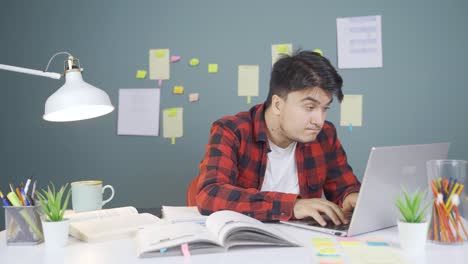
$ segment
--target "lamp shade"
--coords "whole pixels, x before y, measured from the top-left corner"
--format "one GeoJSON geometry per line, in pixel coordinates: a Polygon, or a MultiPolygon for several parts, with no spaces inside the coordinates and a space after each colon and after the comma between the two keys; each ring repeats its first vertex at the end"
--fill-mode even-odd
{"type": "Polygon", "coordinates": [[[81,72],[78,70],[70,70],[66,72],[64,85],[48,98],[45,104],[45,112],[43,118],[48,121],[59,122],[75,121],[93,118],[107,114],[113,111],[114,107],[111,102],[109,96],[104,91],[93,86],[87,83],[83,80],[81,72]]]}

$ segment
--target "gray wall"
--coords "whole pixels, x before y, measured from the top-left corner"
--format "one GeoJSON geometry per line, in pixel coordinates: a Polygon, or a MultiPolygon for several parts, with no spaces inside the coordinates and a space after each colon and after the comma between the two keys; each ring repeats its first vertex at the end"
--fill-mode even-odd
{"type": "MultiPolygon", "coordinates": [[[[85,70],[84,80],[107,91],[116,107],[119,88],[150,88],[158,85],[155,81],[134,79],[136,70],[148,68],[148,50],[152,48],[170,48],[172,53],[183,56],[183,61],[171,66],[171,80],[163,83],[161,108],[184,106],[184,136],[171,146],[170,140],[157,137],[117,136],[117,112],[96,119],[70,123],[49,123],[42,120],[44,102],[63,82],[45,78],[4,71],[0,71],[1,94],[0,99],[0,187],[5,192],[8,182],[19,183],[32,173],[36,174],[42,187],[50,181],[60,184],[83,179],[101,179],[115,187],[117,195],[110,206],[133,205],[137,207],[154,207],[162,204],[184,205],[186,187],[198,171],[198,163],[202,158],[211,123],[221,116],[248,109],[245,97],[237,97],[237,64],[260,64],[260,96],[252,99],[252,104],[263,102],[268,90],[271,44],[292,42],[295,48],[313,49],[319,47],[336,66],[336,17],[382,15],[384,68],[374,69],[339,70],[344,79],[344,93],[364,94],[363,126],[354,128],[351,134],[346,127],[338,127],[339,134],[356,174],[361,179],[371,146],[410,144],[451,141],[450,158],[468,159],[468,143],[466,139],[467,87],[468,3],[462,0],[444,1],[380,1],[370,0],[348,1],[271,1],[214,1],[161,1],[30,1],[20,0],[0,2],[0,63],[39,69],[43,69],[52,53],[67,50],[79,58],[85,70]],[[186,97],[172,95],[169,90],[173,85],[184,85],[187,92],[199,92],[202,98],[198,104],[189,104],[186,97]],[[207,73],[206,63],[219,63],[221,72],[213,76],[207,73]],[[186,61],[191,57],[200,57],[201,67],[189,68],[186,61]]],[[[339,124],[339,105],[335,104],[329,114],[329,120],[339,124]]],[[[63,55],[53,62],[51,71],[62,72],[63,55]]],[[[0,210],[0,229],[3,229],[3,210],[0,210]]]]}

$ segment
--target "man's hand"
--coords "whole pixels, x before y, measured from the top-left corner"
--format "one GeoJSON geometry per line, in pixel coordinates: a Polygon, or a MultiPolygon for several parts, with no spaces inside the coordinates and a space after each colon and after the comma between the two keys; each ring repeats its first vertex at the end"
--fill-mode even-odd
{"type": "Polygon", "coordinates": [[[335,225],[339,225],[343,223],[347,224],[348,222],[343,213],[341,209],[334,203],[324,199],[318,198],[311,199],[297,199],[294,205],[293,211],[294,215],[297,219],[301,219],[307,217],[311,217],[315,219],[321,226],[326,226],[326,222],[320,214],[325,214],[332,220],[335,225]]]}
{"type": "Polygon", "coordinates": [[[347,213],[352,212],[356,205],[357,200],[358,196],[358,193],[352,193],[348,195],[347,195],[343,201],[342,206],[343,209],[342,209],[344,213],[347,213]]]}

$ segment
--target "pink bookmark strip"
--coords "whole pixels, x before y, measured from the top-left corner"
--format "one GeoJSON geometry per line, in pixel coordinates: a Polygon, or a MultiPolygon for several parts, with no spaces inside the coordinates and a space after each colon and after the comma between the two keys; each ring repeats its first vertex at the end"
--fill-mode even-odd
{"type": "Polygon", "coordinates": [[[189,247],[187,243],[181,245],[181,250],[184,257],[190,257],[191,255],[189,249],[189,247]]]}

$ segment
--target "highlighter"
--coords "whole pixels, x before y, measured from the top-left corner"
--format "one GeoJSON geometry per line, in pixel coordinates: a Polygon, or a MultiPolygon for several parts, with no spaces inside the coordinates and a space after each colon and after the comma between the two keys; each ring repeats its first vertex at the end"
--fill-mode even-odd
{"type": "Polygon", "coordinates": [[[7,195],[8,200],[10,201],[13,206],[23,206],[21,202],[15,192],[9,192],[7,195]]]}

